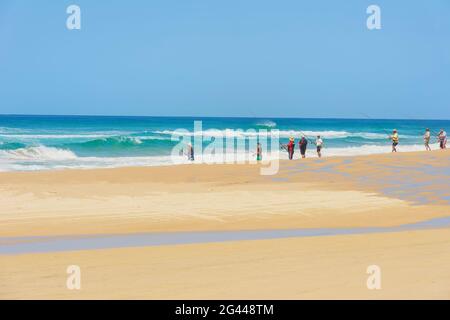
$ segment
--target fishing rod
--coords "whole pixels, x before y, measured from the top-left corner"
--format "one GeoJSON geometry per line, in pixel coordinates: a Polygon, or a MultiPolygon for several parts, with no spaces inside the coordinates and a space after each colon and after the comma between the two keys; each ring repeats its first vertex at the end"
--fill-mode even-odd
{"type": "Polygon", "coordinates": [[[438,134],[436,134],[436,132],[430,129],[429,130],[430,132],[437,140],[438,143],[440,138],[440,133],[438,134]]]}
{"type": "MultiPolygon", "coordinates": [[[[439,142],[440,134],[441,133],[436,133],[436,131],[432,130],[429,128],[428,128],[431,134],[436,137],[439,142]]],[[[403,114],[406,115],[409,120],[415,120],[408,114],[403,114]]]]}
{"type": "Polygon", "coordinates": [[[311,143],[316,145],[315,141],[314,141],[310,139],[309,138],[303,131],[299,130],[300,133],[311,143]]]}
{"type": "MultiPolygon", "coordinates": [[[[391,133],[389,133],[386,129],[382,128],[381,130],[383,130],[387,135],[389,140],[391,137],[391,133]]],[[[362,115],[368,119],[371,120],[376,120],[372,118],[366,114],[362,113],[360,114],[362,115]]]]}
{"type": "Polygon", "coordinates": [[[281,149],[285,151],[288,151],[286,145],[285,145],[280,142],[279,141],[280,149],[281,149]]]}
{"type": "MultiPolygon", "coordinates": [[[[438,143],[440,139],[440,133],[438,134],[432,130],[430,128],[430,133],[434,136],[436,137],[437,141],[438,143]]],[[[372,118],[366,114],[362,113],[361,113],[363,116],[371,120],[376,120],[372,118]]],[[[391,134],[386,131],[388,130],[382,129],[388,136],[388,139],[391,139],[391,134]]],[[[409,117],[410,119],[412,118],[410,117],[409,117]]]]}
{"type": "Polygon", "coordinates": [[[436,137],[437,141],[439,141],[440,137],[440,132],[439,134],[435,134],[437,133],[433,131],[434,130],[429,129],[430,133],[435,137],[436,137]]]}

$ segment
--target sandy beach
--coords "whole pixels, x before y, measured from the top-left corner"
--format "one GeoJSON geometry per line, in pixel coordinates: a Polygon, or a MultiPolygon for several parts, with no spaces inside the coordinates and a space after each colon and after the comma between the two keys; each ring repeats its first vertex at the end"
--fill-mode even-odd
{"type": "Polygon", "coordinates": [[[129,168],[0,173],[0,248],[12,248],[10,253],[0,254],[0,298],[74,299],[78,298],[225,299],[301,299],[306,298],[347,299],[450,298],[450,226],[435,224],[424,227],[420,223],[450,216],[450,191],[448,187],[450,152],[438,151],[281,161],[279,174],[271,176],[260,176],[259,165],[186,165],[159,167],[133,167],[129,168]],[[103,235],[163,234],[174,235],[189,232],[226,232],[301,229],[316,230],[365,228],[355,234],[322,235],[250,240],[232,240],[210,242],[94,248],[81,250],[77,247],[45,252],[14,252],[14,246],[26,241],[57,241],[62,237],[94,239],[103,235]],[[67,265],[79,265],[82,271],[82,290],[67,290],[67,265]],[[368,265],[378,265],[382,272],[382,290],[369,290],[366,285],[368,265]],[[386,228],[409,225],[405,230],[373,231],[367,233],[366,228],[386,228]]]}
{"type": "MultiPolygon", "coordinates": [[[[164,302],[146,310],[154,318],[214,317],[223,313],[187,300],[214,300],[421,299],[450,300],[450,115],[450,1],[430,1],[423,5],[402,1],[180,1],[68,1],[7,1],[0,1],[0,300],[98,300],[121,299],[178,300],[174,309],[164,302]]],[[[289,310],[302,315],[306,306],[295,302],[279,311],[235,307],[229,315],[285,318],[289,310]]]]}

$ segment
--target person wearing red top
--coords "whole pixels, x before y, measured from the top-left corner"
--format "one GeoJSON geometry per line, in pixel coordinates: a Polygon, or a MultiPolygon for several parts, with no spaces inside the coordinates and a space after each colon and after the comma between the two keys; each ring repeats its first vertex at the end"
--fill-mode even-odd
{"type": "Polygon", "coordinates": [[[295,147],[295,142],[293,137],[291,137],[289,142],[287,146],[287,148],[289,156],[289,160],[292,160],[293,158],[294,151],[295,147]]]}

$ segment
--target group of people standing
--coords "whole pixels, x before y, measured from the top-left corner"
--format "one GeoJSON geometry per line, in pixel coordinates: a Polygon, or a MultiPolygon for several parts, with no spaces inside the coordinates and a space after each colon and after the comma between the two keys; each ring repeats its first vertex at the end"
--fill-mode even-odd
{"type": "MultiPolygon", "coordinates": [[[[290,137],[289,141],[287,145],[281,145],[283,149],[285,149],[288,153],[289,160],[292,160],[295,150],[295,141],[294,137],[290,137]]],[[[300,152],[302,158],[306,158],[306,151],[308,143],[308,139],[303,135],[301,139],[300,139],[298,143],[300,152]]],[[[316,151],[319,158],[322,156],[321,152],[323,145],[323,141],[320,135],[319,134],[314,142],[313,142],[316,146],[316,151]]]]}
{"type": "MultiPolygon", "coordinates": [[[[294,137],[290,137],[288,144],[284,145],[280,144],[281,148],[287,151],[288,153],[289,160],[293,160],[293,158],[295,151],[295,141],[294,137]]],[[[306,158],[306,152],[308,144],[308,140],[304,134],[299,141],[298,144],[300,152],[302,158],[306,158]]],[[[443,128],[436,136],[436,137],[441,149],[446,149],[447,135],[443,128]]],[[[399,143],[399,137],[398,132],[395,128],[389,138],[392,142],[392,152],[397,152],[397,147],[399,143]]],[[[319,158],[322,156],[323,141],[320,135],[318,135],[315,141],[311,141],[316,147],[316,151],[319,158]]],[[[431,151],[430,142],[432,133],[429,128],[427,128],[423,137],[425,147],[427,151],[431,151]]],[[[194,161],[194,151],[193,147],[191,143],[188,143],[186,155],[190,161],[194,161]]],[[[260,143],[258,141],[257,146],[256,155],[257,161],[262,161],[262,148],[260,143]]],[[[183,154],[183,150],[181,150],[180,154],[183,154]]]]}
{"type": "MultiPolygon", "coordinates": [[[[447,135],[444,129],[443,130],[442,128],[436,136],[437,140],[439,143],[440,149],[446,149],[447,137],[447,135]]],[[[399,139],[398,132],[396,129],[394,129],[392,135],[388,138],[392,140],[392,152],[397,152],[397,147],[399,143],[399,139]]],[[[424,141],[424,144],[427,151],[431,151],[430,143],[431,137],[431,132],[429,128],[427,128],[423,137],[424,141]]]]}
{"type": "MultiPolygon", "coordinates": [[[[288,144],[285,145],[281,144],[280,145],[281,148],[288,152],[288,154],[289,160],[293,160],[293,158],[295,151],[295,141],[294,137],[290,137],[289,140],[288,144]]],[[[302,136],[298,143],[300,152],[302,158],[306,158],[306,151],[308,143],[308,139],[304,136],[302,136]]],[[[316,150],[319,158],[320,156],[321,158],[321,152],[323,145],[323,141],[320,136],[317,136],[316,142],[312,142],[316,145],[316,150]]],[[[256,156],[257,161],[261,161],[262,159],[262,148],[260,143],[258,141],[257,145],[256,156]]]]}
{"type": "MultiPolygon", "coordinates": [[[[447,137],[446,131],[443,130],[445,129],[441,129],[438,135],[436,136],[439,143],[440,149],[446,149],[447,137]]],[[[431,138],[431,134],[430,129],[427,128],[425,133],[424,136],[424,143],[427,151],[431,151],[429,144],[431,138]]]]}
{"type": "MultiPolygon", "coordinates": [[[[288,152],[289,160],[292,160],[294,155],[295,149],[295,141],[294,137],[290,137],[288,144],[280,146],[288,152]]],[[[441,129],[436,136],[438,142],[441,149],[446,149],[447,135],[444,129],[441,129]]],[[[394,129],[391,135],[389,135],[389,138],[392,142],[392,152],[397,152],[397,147],[399,143],[399,135],[397,129],[394,129]]],[[[303,135],[298,143],[300,151],[301,157],[305,158],[306,151],[308,143],[308,139],[303,135]]],[[[427,151],[431,151],[430,143],[431,137],[431,132],[429,128],[427,128],[423,138],[425,147],[427,151]]],[[[318,157],[321,158],[321,152],[323,145],[323,141],[320,134],[313,143],[316,145],[316,149],[318,157]]]]}

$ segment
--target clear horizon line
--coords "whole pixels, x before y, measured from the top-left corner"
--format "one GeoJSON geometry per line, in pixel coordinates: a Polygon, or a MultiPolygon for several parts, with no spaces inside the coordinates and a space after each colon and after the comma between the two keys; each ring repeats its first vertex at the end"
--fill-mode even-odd
{"type": "Polygon", "coordinates": [[[159,116],[151,115],[115,115],[93,114],[92,115],[86,114],[0,114],[0,116],[9,116],[50,117],[105,117],[128,118],[225,118],[234,119],[238,118],[247,119],[268,119],[266,120],[275,119],[318,119],[341,120],[400,120],[441,121],[449,121],[450,119],[436,119],[430,118],[426,119],[422,118],[381,118],[357,117],[353,118],[339,117],[293,117],[271,116],[221,116],[179,115],[157,115],[159,116]]]}

